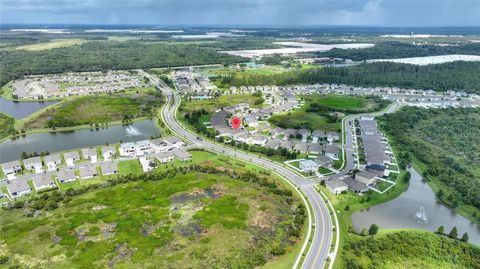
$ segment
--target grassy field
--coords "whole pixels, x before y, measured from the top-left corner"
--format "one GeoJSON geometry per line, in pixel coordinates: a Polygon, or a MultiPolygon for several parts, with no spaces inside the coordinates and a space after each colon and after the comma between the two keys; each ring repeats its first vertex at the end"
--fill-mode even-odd
{"type": "Polygon", "coordinates": [[[33,44],[25,45],[16,47],[15,49],[18,50],[39,51],[42,50],[48,50],[56,48],[60,48],[72,46],[76,45],[80,45],[84,43],[89,42],[88,41],[82,38],[78,38],[76,39],[54,39],[50,41],[33,44]]]}
{"type": "Polygon", "coordinates": [[[468,244],[429,232],[419,231],[403,231],[378,235],[372,238],[367,239],[355,240],[346,245],[345,250],[342,257],[345,262],[344,268],[419,268],[433,269],[466,268],[480,268],[480,249],[472,245],[468,244]]]}
{"type": "Polygon", "coordinates": [[[80,125],[110,122],[136,118],[153,115],[155,110],[160,107],[162,103],[162,99],[155,95],[142,92],[140,93],[109,95],[74,97],[63,101],[63,103],[45,111],[41,114],[25,123],[24,128],[29,129],[76,126],[80,125]]]}
{"type": "MultiPolygon", "coordinates": [[[[0,227],[2,234],[0,241],[0,256],[9,258],[3,266],[19,266],[23,268],[155,268],[162,267],[185,268],[253,268],[273,259],[278,268],[290,268],[298,249],[297,238],[290,233],[300,200],[293,196],[293,202],[287,201],[287,197],[274,190],[286,190],[282,182],[270,175],[258,174],[262,178],[278,186],[273,188],[249,179],[257,177],[245,172],[260,172],[259,168],[204,151],[192,151],[194,158],[189,163],[161,165],[148,180],[128,181],[109,187],[101,187],[70,198],[56,209],[42,210],[39,217],[25,217],[25,209],[0,210],[0,227]],[[198,171],[184,172],[167,172],[174,167],[185,167],[192,164],[219,169],[223,171],[214,173],[198,171]],[[245,175],[245,180],[234,179],[229,174],[232,170],[245,175]]],[[[124,162],[120,164],[121,173],[138,169],[138,162],[124,162]]]]}
{"type": "Polygon", "coordinates": [[[306,128],[312,130],[321,129],[319,130],[341,132],[341,118],[336,116],[331,116],[330,112],[342,112],[345,114],[379,110],[386,106],[379,100],[363,97],[357,97],[341,95],[304,95],[300,97],[304,100],[304,104],[301,108],[281,114],[274,115],[268,121],[274,125],[286,128],[306,128]]]}
{"type": "Polygon", "coordinates": [[[15,127],[14,129],[15,120],[11,117],[5,114],[1,113],[0,114],[0,140],[4,139],[3,138],[13,134],[15,134],[15,127]]]}
{"type": "Polygon", "coordinates": [[[221,108],[229,106],[236,105],[240,103],[248,103],[252,107],[260,107],[262,104],[254,104],[263,98],[252,95],[248,95],[234,94],[232,95],[222,95],[216,98],[208,100],[201,100],[183,101],[181,104],[180,111],[185,112],[191,112],[195,110],[204,109],[211,113],[221,108]]]}

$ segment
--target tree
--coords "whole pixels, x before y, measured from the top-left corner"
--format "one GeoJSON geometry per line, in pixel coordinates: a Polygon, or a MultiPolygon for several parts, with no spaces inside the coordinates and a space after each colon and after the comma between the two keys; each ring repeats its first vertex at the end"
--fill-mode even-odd
{"type": "Polygon", "coordinates": [[[450,231],[449,236],[452,238],[456,239],[458,236],[458,232],[456,227],[452,227],[454,228],[450,231]]]}
{"type": "Polygon", "coordinates": [[[378,230],[379,228],[377,224],[372,224],[369,228],[370,229],[368,231],[369,235],[374,235],[378,233],[378,230]]]}
{"type": "Polygon", "coordinates": [[[440,199],[444,196],[444,192],[443,189],[440,189],[437,194],[438,198],[440,199]]]}
{"type": "Polygon", "coordinates": [[[468,242],[469,238],[468,234],[466,231],[462,236],[461,240],[464,242],[468,242]]]}
{"type": "Polygon", "coordinates": [[[442,225],[437,229],[436,233],[441,234],[445,233],[444,232],[444,226],[442,225]]]}

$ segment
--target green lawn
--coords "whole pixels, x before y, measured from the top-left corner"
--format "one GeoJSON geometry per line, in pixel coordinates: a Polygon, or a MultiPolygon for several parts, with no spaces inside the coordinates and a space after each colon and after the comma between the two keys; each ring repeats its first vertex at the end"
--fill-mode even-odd
{"type": "Polygon", "coordinates": [[[15,128],[14,126],[15,122],[14,118],[2,113],[0,113],[0,140],[1,142],[2,138],[15,134],[15,128]]]}
{"type": "MultiPolygon", "coordinates": [[[[229,176],[229,172],[211,174],[206,172],[168,172],[164,170],[155,170],[149,180],[130,181],[109,187],[101,187],[73,197],[67,204],[61,203],[57,209],[43,211],[39,218],[24,217],[25,210],[0,210],[0,225],[2,236],[0,256],[8,256],[7,267],[19,266],[23,268],[145,268],[164,267],[185,268],[212,267],[227,268],[260,266],[270,259],[283,261],[283,256],[277,258],[273,253],[286,253],[290,259],[285,264],[294,261],[298,239],[294,236],[289,236],[299,199],[293,196],[293,207],[287,204],[287,196],[276,194],[275,189],[286,190],[284,183],[270,175],[259,174],[260,180],[248,180],[254,175],[244,174],[248,171],[257,172],[261,170],[232,159],[201,151],[193,151],[194,161],[204,167],[215,167],[224,171],[234,171],[246,175],[246,180],[235,179],[229,176]],[[275,181],[277,186],[273,188],[263,184],[262,180],[275,181]]],[[[120,166],[124,173],[134,165],[124,161],[120,166]]]]}
{"type": "Polygon", "coordinates": [[[70,98],[59,105],[47,110],[29,121],[25,124],[25,128],[29,129],[59,127],[66,127],[89,124],[119,121],[126,119],[130,119],[152,115],[156,109],[160,107],[162,103],[162,99],[154,94],[154,90],[150,89],[137,93],[133,93],[113,95],[87,96],[70,98]]]}
{"type": "Polygon", "coordinates": [[[319,172],[323,175],[328,174],[333,172],[329,169],[324,167],[320,167],[319,170],[319,172]]]}
{"type": "Polygon", "coordinates": [[[181,102],[180,111],[189,112],[196,110],[204,109],[211,113],[221,108],[229,106],[236,105],[240,103],[247,103],[253,108],[257,108],[261,106],[259,103],[262,98],[257,96],[252,95],[234,94],[229,95],[222,95],[216,98],[211,99],[207,100],[196,100],[188,101],[184,100],[181,102]]]}
{"type": "Polygon", "coordinates": [[[42,42],[34,44],[19,46],[14,49],[19,50],[24,50],[33,51],[48,50],[56,48],[69,47],[69,46],[80,45],[84,43],[89,42],[88,41],[82,38],[73,38],[71,39],[53,39],[47,42],[42,42]]]}
{"type": "Polygon", "coordinates": [[[121,161],[118,165],[119,173],[124,174],[131,174],[138,175],[143,173],[143,171],[140,164],[138,160],[134,159],[136,160],[121,161]]]}

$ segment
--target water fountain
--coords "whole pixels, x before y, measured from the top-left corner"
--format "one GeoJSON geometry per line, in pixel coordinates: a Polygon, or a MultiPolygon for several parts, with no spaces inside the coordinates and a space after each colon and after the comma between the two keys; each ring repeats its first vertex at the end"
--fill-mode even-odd
{"type": "Polygon", "coordinates": [[[412,219],[416,221],[417,223],[424,224],[428,223],[428,219],[424,209],[422,205],[413,215],[412,213],[412,219]]]}
{"type": "Polygon", "coordinates": [[[126,129],[127,137],[137,136],[141,135],[141,132],[136,129],[136,128],[132,126],[128,126],[126,129]]]}

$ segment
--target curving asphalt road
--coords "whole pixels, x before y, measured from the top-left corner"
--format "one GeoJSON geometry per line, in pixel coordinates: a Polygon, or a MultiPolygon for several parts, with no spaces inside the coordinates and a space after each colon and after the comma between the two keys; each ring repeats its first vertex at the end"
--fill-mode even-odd
{"type": "Polygon", "coordinates": [[[146,72],[142,72],[145,76],[149,77],[152,82],[155,82],[166,97],[166,104],[163,109],[162,114],[165,123],[173,132],[182,137],[203,148],[250,162],[273,171],[287,179],[301,190],[309,201],[313,210],[313,235],[311,239],[311,244],[301,267],[302,268],[314,269],[323,268],[330,250],[330,246],[332,242],[333,228],[329,212],[327,206],[321,196],[315,189],[312,180],[305,179],[288,169],[267,159],[262,158],[212,142],[206,140],[200,139],[181,125],[176,119],[176,112],[181,100],[177,93],[160,81],[146,72]]]}

